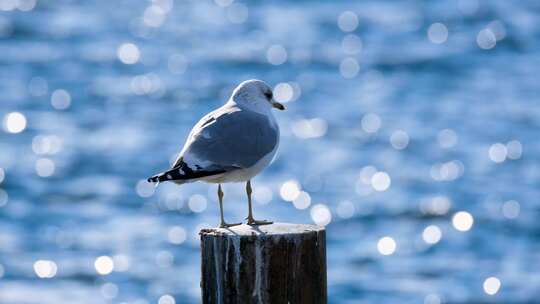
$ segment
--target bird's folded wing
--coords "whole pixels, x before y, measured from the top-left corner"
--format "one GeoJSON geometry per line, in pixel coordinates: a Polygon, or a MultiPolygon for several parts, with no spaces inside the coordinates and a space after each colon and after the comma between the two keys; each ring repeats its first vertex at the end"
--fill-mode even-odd
{"type": "Polygon", "coordinates": [[[202,170],[207,167],[240,168],[249,168],[273,150],[278,143],[279,132],[266,116],[255,112],[242,110],[237,107],[223,107],[203,117],[192,130],[180,155],[173,168],[185,162],[192,170],[202,170]]]}

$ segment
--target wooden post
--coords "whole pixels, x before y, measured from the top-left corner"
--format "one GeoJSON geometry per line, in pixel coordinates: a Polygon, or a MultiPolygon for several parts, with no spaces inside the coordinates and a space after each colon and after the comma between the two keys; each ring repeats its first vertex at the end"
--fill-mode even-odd
{"type": "Polygon", "coordinates": [[[276,223],[271,225],[253,226],[243,225],[226,228],[203,229],[200,233],[201,239],[201,273],[202,302],[207,304],[250,303],[273,303],[310,304],[327,303],[326,256],[325,231],[323,227],[297,224],[276,223]]]}

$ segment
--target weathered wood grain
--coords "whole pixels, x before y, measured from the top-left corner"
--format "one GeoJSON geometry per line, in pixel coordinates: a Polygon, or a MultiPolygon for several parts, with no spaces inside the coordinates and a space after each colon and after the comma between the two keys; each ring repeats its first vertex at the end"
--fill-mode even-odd
{"type": "Polygon", "coordinates": [[[326,260],[325,229],[321,227],[310,225],[276,223],[271,225],[257,226],[242,225],[229,228],[204,229],[200,232],[201,240],[201,273],[202,303],[214,304],[243,303],[272,303],[310,304],[327,303],[326,260]]]}

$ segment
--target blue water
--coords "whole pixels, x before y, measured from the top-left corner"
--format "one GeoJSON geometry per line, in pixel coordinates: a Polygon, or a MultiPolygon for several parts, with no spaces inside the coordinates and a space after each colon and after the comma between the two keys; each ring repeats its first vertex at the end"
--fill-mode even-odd
{"type": "MultiPolygon", "coordinates": [[[[254,180],[256,217],[287,222],[327,224],[329,303],[534,303],[540,297],[540,199],[540,88],[538,80],[540,61],[540,6],[538,1],[274,1],[84,1],[0,1],[0,304],[105,303],[200,303],[198,230],[219,223],[214,185],[191,184],[180,187],[163,183],[155,190],[144,183],[146,177],[166,168],[181,146],[191,127],[203,114],[223,103],[237,83],[258,77],[281,89],[278,97],[287,102],[288,111],[275,113],[282,130],[279,155],[271,166],[254,180]]],[[[226,217],[230,222],[243,219],[248,212],[242,184],[225,185],[226,217]]]]}

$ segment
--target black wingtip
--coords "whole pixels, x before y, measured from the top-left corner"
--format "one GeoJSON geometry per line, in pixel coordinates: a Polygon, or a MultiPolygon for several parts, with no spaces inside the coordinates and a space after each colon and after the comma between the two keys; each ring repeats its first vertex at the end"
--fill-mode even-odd
{"type": "Polygon", "coordinates": [[[152,177],[151,177],[147,179],[147,182],[152,183],[153,183],[157,182],[159,177],[157,175],[152,177]]]}

